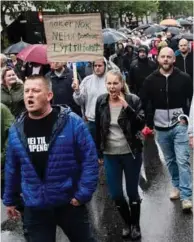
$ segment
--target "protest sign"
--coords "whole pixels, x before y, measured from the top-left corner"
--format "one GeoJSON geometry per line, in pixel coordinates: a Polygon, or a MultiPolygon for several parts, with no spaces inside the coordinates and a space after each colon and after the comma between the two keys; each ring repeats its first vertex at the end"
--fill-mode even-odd
{"type": "Polygon", "coordinates": [[[90,61],[94,61],[103,58],[103,45],[102,30],[100,14],[69,14],[67,15],[50,15],[44,16],[44,23],[45,31],[47,42],[47,57],[49,61],[63,62],[90,61]]]}

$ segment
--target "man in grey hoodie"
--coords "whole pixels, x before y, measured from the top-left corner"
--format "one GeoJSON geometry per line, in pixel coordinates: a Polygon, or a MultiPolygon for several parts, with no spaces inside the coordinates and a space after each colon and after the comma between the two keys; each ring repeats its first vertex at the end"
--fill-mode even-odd
{"type": "Polygon", "coordinates": [[[105,78],[108,67],[108,65],[106,59],[104,59],[106,58],[93,62],[93,74],[88,76],[84,78],[80,85],[74,80],[72,87],[74,90],[73,97],[75,102],[82,107],[83,112],[84,110],[84,115],[93,138],[95,141],[95,135],[96,131],[95,126],[95,110],[97,98],[101,95],[105,93],[107,93],[107,91],[105,83],[105,78]]]}
{"type": "Polygon", "coordinates": [[[191,105],[190,109],[189,118],[189,125],[188,130],[189,138],[189,142],[191,147],[194,148],[194,109],[193,111],[194,107],[194,96],[193,96],[191,105]]]}

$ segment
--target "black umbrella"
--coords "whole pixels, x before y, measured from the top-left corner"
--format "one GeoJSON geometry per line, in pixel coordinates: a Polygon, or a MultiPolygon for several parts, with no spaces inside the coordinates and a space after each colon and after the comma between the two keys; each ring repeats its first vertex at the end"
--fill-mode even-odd
{"type": "Polygon", "coordinates": [[[170,31],[172,35],[179,35],[181,31],[181,29],[177,27],[168,27],[167,31],[168,29],[169,33],[170,31]]]}
{"type": "Polygon", "coordinates": [[[178,40],[182,39],[183,38],[188,40],[189,41],[193,41],[194,39],[193,35],[191,34],[181,34],[174,36],[173,39],[178,40]]]}
{"type": "Polygon", "coordinates": [[[127,36],[124,36],[126,35],[117,31],[103,31],[103,38],[104,44],[110,44],[115,43],[121,40],[126,40],[128,39],[127,36]]]}
{"type": "Polygon", "coordinates": [[[4,54],[17,54],[22,50],[28,46],[31,45],[27,43],[22,41],[21,39],[21,41],[17,43],[10,46],[4,50],[4,54]]]}
{"type": "Polygon", "coordinates": [[[182,20],[179,21],[180,25],[183,26],[191,26],[193,24],[187,20],[182,19],[182,20]]]}
{"type": "Polygon", "coordinates": [[[151,35],[158,32],[164,31],[168,28],[167,27],[158,25],[153,25],[151,26],[144,31],[144,34],[149,35],[151,35]]]}
{"type": "Polygon", "coordinates": [[[148,24],[145,24],[141,25],[134,29],[133,31],[138,31],[142,29],[144,30],[150,27],[152,25],[148,24]]]}
{"type": "Polygon", "coordinates": [[[119,28],[118,31],[121,32],[122,32],[126,34],[130,34],[132,31],[130,29],[124,28],[119,28]]]}

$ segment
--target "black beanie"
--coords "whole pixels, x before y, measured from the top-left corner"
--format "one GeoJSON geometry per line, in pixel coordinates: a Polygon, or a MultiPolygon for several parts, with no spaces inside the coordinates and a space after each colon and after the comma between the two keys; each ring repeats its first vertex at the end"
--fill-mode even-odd
{"type": "Polygon", "coordinates": [[[144,51],[148,56],[148,47],[145,45],[140,45],[138,49],[138,54],[140,51],[144,51]]]}

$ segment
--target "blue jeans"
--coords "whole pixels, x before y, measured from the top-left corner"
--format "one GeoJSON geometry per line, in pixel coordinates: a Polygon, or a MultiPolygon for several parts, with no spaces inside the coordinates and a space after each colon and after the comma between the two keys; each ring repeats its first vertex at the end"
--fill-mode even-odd
{"type": "Polygon", "coordinates": [[[129,154],[119,155],[104,155],[105,174],[106,174],[107,183],[110,194],[113,200],[117,201],[120,200],[124,200],[122,179],[123,177],[123,171],[124,171],[126,183],[126,189],[130,202],[137,201],[139,200],[138,186],[139,182],[139,177],[141,168],[142,160],[142,154],[140,153],[135,154],[135,160],[129,152],[129,154]]]}
{"type": "Polygon", "coordinates": [[[91,134],[94,141],[95,143],[96,139],[96,127],[95,122],[91,121],[89,121],[86,123],[91,134]]]}
{"type": "Polygon", "coordinates": [[[66,205],[47,209],[41,209],[25,207],[24,214],[24,224],[27,229],[28,233],[28,242],[56,242],[56,227],[57,225],[62,228],[63,232],[65,233],[71,242],[95,242],[95,240],[91,234],[89,222],[87,209],[86,209],[85,205],[79,206],[80,207],[75,207],[71,205],[66,205]]]}
{"type": "Polygon", "coordinates": [[[160,146],[164,155],[165,160],[167,164],[168,169],[172,179],[172,183],[174,187],[178,188],[180,191],[180,196],[181,200],[190,199],[192,195],[192,181],[190,164],[189,160],[190,156],[189,150],[188,134],[187,132],[188,126],[183,124],[177,124],[176,126],[171,129],[167,131],[160,131],[156,130],[156,139],[160,146]]]}

